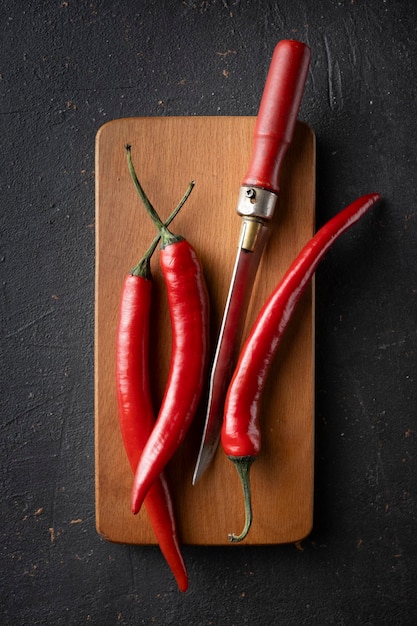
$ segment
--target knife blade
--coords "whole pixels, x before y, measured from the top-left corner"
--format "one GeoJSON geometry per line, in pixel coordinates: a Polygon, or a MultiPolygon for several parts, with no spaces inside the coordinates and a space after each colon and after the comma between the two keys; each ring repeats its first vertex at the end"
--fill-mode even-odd
{"type": "Polygon", "coordinates": [[[268,234],[269,227],[278,199],[280,170],[287,149],[292,139],[310,63],[310,49],[303,43],[293,40],[282,40],[275,48],[268,73],[255,127],[253,148],[248,170],[241,183],[236,211],[242,218],[237,254],[211,370],[207,410],[203,434],[192,482],[196,483],[208,467],[216,451],[219,442],[225,396],[232,376],[232,369],[236,361],[236,352],[242,335],[246,313],[257,271],[268,234]]]}

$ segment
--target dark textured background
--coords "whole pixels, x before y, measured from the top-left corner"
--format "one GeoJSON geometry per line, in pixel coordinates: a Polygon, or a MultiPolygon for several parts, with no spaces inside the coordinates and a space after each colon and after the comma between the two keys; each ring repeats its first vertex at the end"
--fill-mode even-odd
{"type": "Polygon", "coordinates": [[[178,624],[239,626],[243,624],[333,624],[412,625],[417,619],[417,514],[416,261],[416,199],[417,163],[416,98],[417,6],[413,0],[270,0],[79,0],[2,0],[0,9],[1,301],[1,624],[178,624]],[[273,47],[281,38],[298,38],[312,46],[312,63],[300,117],[312,125],[317,135],[317,221],[319,225],[363,192],[380,191],[385,201],[338,243],[317,273],[316,336],[316,486],[314,530],[300,546],[183,549],[190,574],[190,592],[180,594],[157,548],[112,545],[97,537],[94,516],[93,328],[94,298],[94,139],[99,126],[112,119],[129,116],[214,115],[256,115],[273,47]]]}

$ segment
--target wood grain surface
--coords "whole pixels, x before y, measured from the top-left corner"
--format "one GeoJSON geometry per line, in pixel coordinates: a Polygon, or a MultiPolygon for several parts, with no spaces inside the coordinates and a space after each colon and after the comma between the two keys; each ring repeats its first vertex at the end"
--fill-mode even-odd
{"type": "MultiPolygon", "coordinates": [[[[119,299],[124,276],[139,259],[153,238],[155,231],[140,202],[129,176],[126,163],[125,144],[132,144],[132,156],[139,179],[158,212],[166,218],[182,196],[190,180],[195,180],[196,185],[188,201],[171,226],[173,231],[186,237],[197,250],[203,265],[211,302],[211,339],[214,346],[231,275],[240,228],[240,220],[235,211],[238,190],[249,161],[255,121],[254,117],[168,117],[120,119],[106,124],[99,130],[96,140],[96,293],[95,326],[95,416],[96,526],[99,533],[109,541],[139,544],[156,543],[144,506],[137,517],[130,513],[130,496],[133,477],[124,450],[118,424],[115,388],[115,338],[119,299]]],[[[314,365],[313,283],[300,303],[271,370],[264,396],[262,413],[263,443],[261,455],[252,468],[254,522],[245,544],[272,544],[299,541],[311,531],[313,512],[314,365]]],[[[181,539],[184,544],[226,545],[228,532],[241,532],[244,520],[242,492],[235,469],[219,447],[214,461],[197,485],[192,486],[191,481],[204,419],[203,403],[183,445],[169,465],[167,470],[174,498],[181,539]]],[[[247,328],[291,261],[314,231],[315,161],[315,139],[313,130],[298,121],[293,143],[286,156],[281,177],[281,193],[248,311],[247,328]]],[[[156,253],[153,259],[154,292],[150,365],[155,409],[160,403],[167,375],[170,355],[170,326],[165,293],[156,253]]]]}

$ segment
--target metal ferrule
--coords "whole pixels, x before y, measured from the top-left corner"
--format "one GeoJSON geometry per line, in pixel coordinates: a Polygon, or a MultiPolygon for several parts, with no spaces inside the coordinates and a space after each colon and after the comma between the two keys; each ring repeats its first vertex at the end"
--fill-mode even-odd
{"type": "Polygon", "coordinates": [[[278,199],[278,195],[271,191],[262,188],[242,186],[239,193],[237,209],[237,213],[243,217],[253,217],[268,221],[272,218],[278,199]]]}
{"type": "Polygon", "coordinates": [[[268,223],[261,219],[250,217],[243,217],[239,243],[239,247],[244,250],[250,252],[254,252],[258,242],[262,241],[265,235],[265,231],[268,230],[268,223]]]}

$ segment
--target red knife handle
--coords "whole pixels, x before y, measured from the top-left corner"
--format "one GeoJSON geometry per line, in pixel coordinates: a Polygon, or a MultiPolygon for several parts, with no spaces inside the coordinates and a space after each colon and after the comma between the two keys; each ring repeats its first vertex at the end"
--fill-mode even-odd
{"type": "Polygon", "coordinates": [[[291,40],[284,40],[276,44],[261,101],[255,129],[253,150],[249,168],[242,182],[242,186],[255,187],[261,187],[275,192],[279,192],[279,177],[281,165],[288,146],[292,139],[306,80],[310,62],[310,48],[301,42],[291,40]]]}

